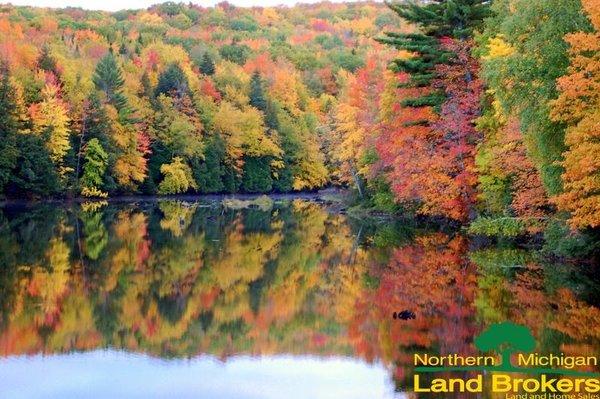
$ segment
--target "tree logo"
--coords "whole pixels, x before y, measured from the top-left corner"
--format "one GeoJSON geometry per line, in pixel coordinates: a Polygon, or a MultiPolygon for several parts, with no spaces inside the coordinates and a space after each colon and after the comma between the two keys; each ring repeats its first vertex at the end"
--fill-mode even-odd
{"type": "Polygon", "coordinates": [[[521,369],[512,365],[511,360],[511,355],[515,352],[529,352],[535,349],[536,343],[534,338],[530,331],[527,327],[509,322],[504,322],[492,325],[478,336],[475,339],[474,343],[476,348],[485,352],[494,350],[499,353],[501,357],[501,362],[495,369],[506,371],[516,371],[521,369]]]}
{"type": "Polygon", "coordinates": [[[536,346],[536,341],[529,328],[525,326],[506,321],[501,323],[494,324],[490,326],[474,339],[474,344],[477,349],[483,352],[488,352],[493,351],[499,354],[501,358],[499,364],[488,365],[448,367],[427,366],[417,367],[414,369],[419,372],[464,371],[469,371],[514,372],[532,374],[558,374],[578,376],[598,376],[598,373],[585,372],[568,369],[562,369],[514,366],[511,361],[512,354],[519,352],[530,352],[534,350],[536,346]]]}

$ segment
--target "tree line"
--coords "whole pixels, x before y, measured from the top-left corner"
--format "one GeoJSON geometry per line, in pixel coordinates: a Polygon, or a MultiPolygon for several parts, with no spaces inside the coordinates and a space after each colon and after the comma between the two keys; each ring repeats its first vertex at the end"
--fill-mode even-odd
{"type": "Polygon", "coordinates": [[[354,187],[363,206],[388,212],[409,212],[468,223],[473,234],[510,237],[542,233],[550,240],[566,236],[567,253],[590,245],[586,235],[571,234],[574,230],[593,234],[600,223],[598,144],[595,131],[598,65],[598,11],[593,1],[452,0],[428,2],[321,4],[292,7],[242,9],[223,3],[213,8],[167,3],[144,10],[103,13],[71,9],[51,11],[24,7],[3,7],[0,22],[2,55],[0,105],[3,130],[0,151],[0,187],[6,196],[81,195],[95,198],[126,193],[163,194],[188,193],[282,192],[317,189],[329,184],[354,187]]]}
{"type": "Polygon", "coordinates": [[[243,9],[223,3],[213,9],[167,2],[146,10],[106,13],[70,9],[58,10],[5,6],[0,11],[1,50],[0,85],[2,132],[0,191],[7,197],[85,196],[94,198],[125,194],[234,193],[260,193],[311,190],[327,185],[329,173],[321,146],[320,125],[350,76],[362,65],[366,53],[374,50],[376,43],[368,39],[393,20],[381,5],[367,3],[356,5],[321,5],[298,8],[243,9]]]}

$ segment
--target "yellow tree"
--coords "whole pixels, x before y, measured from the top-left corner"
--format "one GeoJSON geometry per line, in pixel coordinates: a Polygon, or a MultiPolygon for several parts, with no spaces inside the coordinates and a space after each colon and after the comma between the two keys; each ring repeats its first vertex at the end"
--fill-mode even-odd
{"type": "Polygon", "coordinates": [[[560,209],[571,213],[570,224],[572,228],[600,227],[600,0],[582,0],[582,4],[590,19],[594,28],[592,33],[577,32],[566,35],[565,40],[569,43],[571,63],[566,75],[558,79],[557,85],[561,95],[553,104],[552,116],[554,120],[566,123],[568,126],[565,137],[566,150],[562,164],[565,170],[563,174],[564,192],[554,199],[560,209]]]}
{"type": "Polygon", "coordinates": [[[348,77],[347,84],[344,95],[344,101],[340,102],[335,109],[335,129],[337,134],[333,158],[337,160],[340,165],[342,177],[346,181],[353,180],[362,196],[362,180],[368,178],[370,166],[369,152],[374,149],[374,142],[378,133],[381,109],[385,84],[381,77],[384,72],[383,61],[371,55],[364,67],[359,69],[356,74],[348,77]]]}
{"type": "Polygon", "coordinates": [[[364,145],[366,132],[364,128],[359,124],[357,116],[360,110],[356,107],[347,103],[341,103],[336,107],[335,114],[336,123],[335,128],[336,136],[339,136],[338,140],[339,147],[334,152],[334,158],[337,158],[341,168],[342,179],[348,182],[353,179],[358,190],[362,193],[362,186],[358,165],[365,151],[364,145]]]}
{"type": "Polygon", "coordinates": [[[118,154],[115,161],[112,172],[118,184],[123,187],[131,190],[135,190],[138,184],[144,180],[147,168],[144,156],[147,150],[143,142],[142,137],[135,124],[121,124],[117,110],[111,105],[106,105],[108,115],[112,124],[112,137],[118,149],[118,154]]]}
{"type": "Polygon", "coordinates": [[[51,159],[57,168],[59,175],[62,177],[71,170],[64,165],[64,158],[70,148],[70,144],[69,137],[70,133],[69,128],[70,119],[68,115],[66,106],[60,96],[60,90],[55,78],[49,75],[45,86],[42,91],[42,101],[31,108],[31,113],[35,132],[46,137],[46,145],[51,159]]]}
{"type": "Polygon", "coordinates": [[[275,138],[268,134],[263,122],[262,114],[253,107],[247,107],[240,109],[236,107],[228,101],[223,101],[216,114],[213,122],[215,130],[225,138],[228,161],[237,169],[240,170],[244,163],[243,156],[253,157],[270,156],[277,158],[281,156],[282,152],[275,138]]]}

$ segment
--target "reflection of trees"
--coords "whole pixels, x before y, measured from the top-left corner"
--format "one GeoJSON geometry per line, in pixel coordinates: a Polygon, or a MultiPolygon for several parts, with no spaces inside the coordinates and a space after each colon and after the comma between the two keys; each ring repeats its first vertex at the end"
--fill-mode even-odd
{"type": "Polygon", "coordinates": [[[439,354],[460,353],[467,355],[473,351],[469,344],[476,330],[473,320],[474,310],[475,276],[472,264],[465,259],[467,241],[461,236],[452,237],[441,233],[429,233],[417,237],[411,242],[400,247],[393,252],[387,265],[383,268],[376,266],[370,271],[378,280],[377,288],[368,295],[361,298],[357,303],[356,316],[350,328],[350,333],[359,352],[367,358],[381,358],[396,365],[395,374],[399,384],[405,390],[412,385],[413,354],[427,352],[439,354]],[[409,310],[417,314],[414,320],[399,321],[392,318],[393,311],[409,310]]]}
{"type": "Polygon", "coordinates": [[[112,347],[167,357],[186,357],[208,352],[222,357],[238,352],[257,354],[280,353],[353,354],[370,361],[381,359],[393,368],[399,387],[405,390],[412,380],[414,352],[473,354],[472,338],[490,324],[507,320],[530,326],[542,349],[573,354],[598,349],[598,308],[592,305],[594,287],[569,265],[545,265],[533,252],[500,247],[469,251],[469,241],[462,236],[414,229],[417,223],[353,226],[344,215],[332,214],[316,203],[296,200],[264,210],[254,208],[237,210],[173,201],[138,206],[114,205],[84,209],[52,207],[0,212],[0,350],[2,354],[49,353],[112,347]],[[393,320],[393,311],[414,311],[415,320],[393,320]]]}
{"type": "Polygon", "coordinates": [[[349,256],[341,253],[352,247],[348,227],[339,216],[328,215],[320,206],[300,200],[265,212],[254,209],[222,211],[219,207],[206,207],[186,203],[161,201],[158,205],[142,208],[131,206],[108,206],[82,210],[71,209],[46,220],[33,213],[29,216],[19,213],[1,221],[3,257],[9,272],[2,275],[1,287],[5,290],[6,323],[2,325],[1,343],[4,353],[55,352],[109,346],[167,356],[191,356],[205,351],[221,355],[242,351],[257,353],[314,350],[330,353],[344,345],[341,327],[330,313],[330,306],[319,306],[324,291],[321,265],[336,263],[330,259],[349,256]],[[21,239],[38,230],[49,239],[36,250],[37,256],[23,253],[21,239]]]}
{"type": "Polygon", "coordinates": [[[104,213],[100,212],[81,212],[81,219],[83,223],[83,234],[85,238],[84,242],[85,246],[84,252],[87,257],[92,260],[97,260],[104,250],[108,242],[108,235],[102,219],[104,213]]]}
{"type": "Polygon", "coordinates": [[[2,265],[0,271],[0,326],[4,326],[8,321],[8,317],[15,305],[15,301],[18,294],[17,273],[16,263],[19,252],[19,245],[9,225],[8,221],[0,209],[0,265],[2,265]]]}
{"type": "MultiPolygon", "coordinates": [[[[596,306],[590,304],[579,298],[589,292],[595,292],[598,288],[584,270],[571,264],[560,264],[550,262],[523,250],[500,248],[491,248],[473,253],[471,257],[479,269],[477,303],[478,312],[486,325],[493,322],[508,320],[527,326],[536,336],[538,344],[537,351],[560,353],[566,348],[570,348],[572,354],[577,354],[576,349],[583,343],[590,343],[597,348],[600,341],[600,312],[596,306]]],[[[583,344],[581,355],[587,350],[583,344]]]]}

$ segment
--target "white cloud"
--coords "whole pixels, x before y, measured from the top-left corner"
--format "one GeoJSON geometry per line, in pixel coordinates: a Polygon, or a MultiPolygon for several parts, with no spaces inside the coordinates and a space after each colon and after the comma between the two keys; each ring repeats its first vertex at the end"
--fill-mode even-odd
{"type": "MultiPolygon", "coordinates": [[[[51,7],[60,8],[69,6],[76,7],[81,7],[85,9],[114,11],[124,9],[136,9],[145,8],[157,3],[165,2],[165,0],[71,0],[13,0],[9,3],[16,5],[25,5],[41,7],[51,7]]],[[[270,6],[283,5],[292,6],[298,2],[305,3],[315,3],[321,0],[229,0],[229,3],[242,7],[261,6],[270,6]]],[[[206,0],[202,1],[192,1],[192,3],[206,7],[213,6],[223,0],[206,0]]],[[[331,0],[334,2],[342,2],[345,0],[331,0]]],[[[183,2],[188,3],[188,1],[183,2]]]]}

